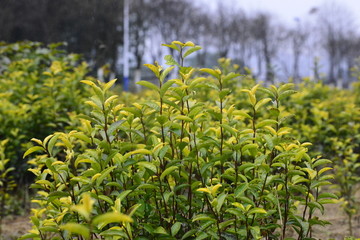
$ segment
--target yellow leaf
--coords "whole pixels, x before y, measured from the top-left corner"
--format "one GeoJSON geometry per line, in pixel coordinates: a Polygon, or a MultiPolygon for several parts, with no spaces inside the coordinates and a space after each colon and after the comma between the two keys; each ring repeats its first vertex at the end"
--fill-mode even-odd
{"type": "Polygon", "coordinates": [[[324,167],[326,168],[321,168],[323,169],[319,170],[318,175],[320,175],[326,171],[334,169],[330,167],[324,167]]]}
{"type": "Polygon", "coordinates": [[[294,148],[298,148],[298,146],[297,145],[292,143],[293,144],[289,144],[286,148],[286,151],[289,151],[294,148]]]}
{"type": "Polygon", "coordinates": [[[95,200],[91,199],[90,194],[86,193],[84,195],[83,193],[82,204],[76,205],[71,207],[72,210],[75,211],[76,211],[83,216],[89,221],[90,220],[90,216],[95,200]]]}
{"type": "Polygon", "coordinates": [[[194,47],[195,45],[193,42],[189,41],[188,41],[183,45],[185,46],[194,47]]]}
{"type": "Polygon", "coordinates": [[[309,142],[305,142],[301,144],[301,147],[305,147],[310,146],[313,144],[309,142]]]}
{"type": "Polygon", "coordinates": [[[251,90],[251,92],[254,96],[257,90],[260,85],[261,84],[259,84],[255,85],[251,90]]]}
{"type": "Polygon", "coordinates": [[[110,223],[122,223],[133,222],[133,219],[129,216],[121,213],[115,212],[110,212],[98,216],[94,218],[93,222],[94,223],[92,224],[99,225],[100,230],[101,229],[105,226],[110,223]]]}
{"type": "Polygon", "coordinates": [[[152,152],[146,149],[139,149],[135,150],[125,154],[124,157],[125,158],[127,158],[131,156],[132,155],[139,154],[148,155],[152,154],[150,153],[152,152]]]}
{"type": "Polygon", "coordinates": [[[254,106],[255,106],[257,101],[256,98],[255,93],[254,93],[251,91],[247,89],[243,89],[240,91],[245,92],[247,92],[249,97],[250,103],[254,106]]]}
{"type": "Polygon", "coordinates": [[[86,84],[90,86],[95,86],[97,85],[93,82],[88,80],[82,80],[79,82],[86,84]]]}
{"type": "Polygon", "coordinates": [[[308,172],[309,176],[311,180],[315,178],[317,174],[317,172],[315,170],[307,168],[303,169],[307,172],[308,172]]]}
{"type": "Polygon", "coordinates": [[[55,74],[56,74],[62,71],[62,69],[61,62],[57,61],[56,61],[52,62],[52,63],[50,67],[50,70],[55,74]]]}
{"type": "Polygon", "coordinates": [[[91,180],[92,182],[96,180],[97,178],[101,176],[101,174],[100,173],[96,173],[92,178],[91,180]]]}
{"type": "Polygon", "coordinates": [[[160,70],[161,70],[158,66],[151,64],[144,64],[144,66],[148,67],[155,75],[158,79],[160,76],[160,70]]]}
{"type": "Polygon", "coordinates": [[[203,192],[211,194],[211,191],[207,188],[200,188],[195,191],[203,192]]]}
{"type": "Polygon", "coordinates": [[[241,210],[245,211],[245,208],[244,207],[241,203],[235,202],[231,204],[236,207],[241,209],[241,210]]]}
{"type": "Polygon", "coordinates": [[[118,79],[114,79],[105,84],[103,89],[105,90],[105,91],[109,89],[114,85],[117,80],[118,79]]]}
{"type": "Polygon", "coordinates": [[[181,46],[183,46],[185,44],[179,41],[173,41],[172,44],[177,44],[181,46]]]}
{"type": "Polygon", "coordinates": [[[213,186],[211,190],[211,193],[214,197],[216,194],[216,193],[218,190],[222,185],[220,184],[216,184],[218,185],[213,186]]]}
{"type": "Polygon", "coordinates": [[[89,239],[90,235],[90,230],[86,227],[83,225],[75,223],[67,223],[67,224],[60,226],[60,229],[66,230],[72,233],[75,233],[80,235],[86,238],[87,239],[89,239]]]}
{"type": "Polygon", "coordinates": [[[274,135],[278,134],[277,133],[275,129],[273,127],[269,126],[264,126],[264,128],[268,130],[274,135]]]}
{"type": "Polygon", "coordinates": [[[64,162],[60,161],[56,161],[51,164],[52,166],[57,165],[64,165],[64,162]]]}

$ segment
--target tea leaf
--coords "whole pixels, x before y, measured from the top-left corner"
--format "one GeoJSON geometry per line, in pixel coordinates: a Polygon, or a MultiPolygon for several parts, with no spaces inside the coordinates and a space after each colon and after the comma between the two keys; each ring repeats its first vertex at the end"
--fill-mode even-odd
{"type": "Polygon", "coordinates": [[[115,212],[109,212],[98,216],[93,219],[92,223],[96,225],[99,225],[99,228],[102,229],[102,228],[110,223],[125,223],[129,222],[129,223],[133,222],[133,219],[127,215],[121,213],[115,212]]]}
{"type": "MultiPolygon", "coordinates": [[[[88,136],[81,132],[77,132],[73,133],[70,135],[84,141],[85,142],[91,144],[91,140],[88,136]]],[[[49,141],[51,142],[54,138],[53,138],[49,141]]],[[[55,142],[57,139],[58,138],[55,138],[55,142]]],[[[52,145],[54,145],[53,143],[52,145]]],[[[50,143],[49,144],[50,146],[50,143]]]]}
{"type": "Polygon", "coordinates": [[[62,225],[61,224],[60,229],[69,231],[69,232],[78,234],[88,239],[90,238],[90,230],[85,226],[81,224],[73,223],[68,223],[64,225],[62,225]]]}
{"type": "Polygon", "coordinates": [[[164,228],[160,226],[161,227],[157,227],[154,231],[153,233],[159,234],[168,235],[168,234],[164,228]]]}
{"type": "Polygon", "coordinates": [[[252,214],[256,213],[265,214],[267,213],[264,209],[260,208],[252,208],[248,213],[248,214],[252,214]]]}
{"type": "Polygon", "coordinates": [[[216,220],[206,214],[201,214],[194,216],[192,220],[192,222],[199,221],[203,221],[207,220],[216,221],[216,220]]]}
{"type": "Polygon", "coordinates": [[[165,64],[170,65],[174,65],[180,67],[180,66],[171,55],[167,55],[163,58],[167,61],[166,62],[165,64]]]}
{"type": "Polygon", "coordinates": [[[137,82],[137,84],[151,89],[157,92],[161,91],[160,90],[159,87],[152,83],[147,81],[141,81],[137,82]]]}
{"type": "Polygon", "coordinates": [[[115,83],[117,80],[118,79],[113,79],[111,80],[105,84],[103,88],[104,90],[105,91],[106,91],[112,87],[115,83]]]}
{"type": "Polygon", "coordinates": [[[113,167],[109,167],[105,169],[101,172],[101,176],[100,177],[96,179],[96,185],[99,186],[109,175],[116,167],[117,166],[111,166],[113,167]]]}
{"type": "Polygon", "coordinates": [[[152,64],[144,64],[144,66],[148,67],[155,75],[158,79],[160,76],[160,69],[156,66],[152,64]]]}
{"type": "Polygon", "coordinates": [[[277,121],[275,120],[269,119],[265,119],[267,120],[263,120],[256,124],[256,128],[261,128],[265,126],[276,124],[277,124],[277,121]]]}
{"type": "Polygon", "coordinates": [[[137,165],[144,167],[150,170],[154,173],[158,172],[157,171],[156,167],[153,163],[149,162],[138,162],[137,165]]]}
{"type": "Polygon", "coordinates": [[[184,53],[183,58],[185,58],[194,52],[199,51],[197,50],[203,49],[199,46],[195,46],[189,49],[184,53]]]}
{"type": "Polygon", "coordinates": [[[42,151],[46,150],[42,147],[40,146],[35,146],[30,148],[24,153],[23,158],[24,158],[30,154],[36,151],[42,150],[42,151]]]}
{"type": "Polygon", "coordinates": [[[111,205],[115,204],[114,203],[114,202],[110,197],[103,195],[99,195],[98,198],[103,200],[110,204],[111,205]]]}
{"type": "Polygon", "coordinates": [[[170,174],[175,170],[179,168],[176,166],[172,166],[168,168],[161,174],[160,179],[162,180],[168,175],[170,174]]]}
{"type": "Polygon", "coordinates": [[[173,80],[169,80],[164,84],[163,84],[162,88],[160,90],[160,97],[164,97],[165,94],[168,89],[173,85],[175,81],[173,80]]]}
{"type": "Polygon", "coordinates": [[[175,236],[179,231],[181,229],[182,223],[180,222],[176,222],[172,225],[171,230],[171,235],[175,237],[175,236]]]}
{"type": "Polygon", "coordinates": [[[173,49],[177,51],[179,51],[178,45],[177,47],[176,45],[172,43],[173,44],[162,44],[162,46],[165,46],[173,49]]]}
{"type": "Polygon", "coordinates": [[[271,98],[266,98],[262,99],[256,103],[255,108],[256,111],[261,107],[271,101],[271,98]]]}
{"type": "Polygon", "coordinates": [[[200,71],[207,73],[211,75],[217,79],[220,79],[220,75],[221,77],[220,73],[215,70],[208,68],[201,68],[200,71]]]}
{"type": "Polygon", "coordinates": [[[167,76],[174,68],[174,66],[170,67],[169,67],[165,69],[165,70],[161,72],[159,80],[161,81],[159,82],[163,82],[167,76]]]}

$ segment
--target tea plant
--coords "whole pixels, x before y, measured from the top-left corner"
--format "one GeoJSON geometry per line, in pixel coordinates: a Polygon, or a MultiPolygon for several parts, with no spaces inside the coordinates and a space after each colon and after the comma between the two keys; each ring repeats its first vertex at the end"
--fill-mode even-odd
{"type": "Polygon", "coordinates": [[[359,189],[358,185],[360,180],[359,175],[359,151],[360,137],[359,133],[360,125],[360,109],[356,100],[359,95],[358,89],[350,90],[344,90],[332,88],[325,86],[321,83],[304,82],[300,87],[300,91],[291,98],[287,105],[287,111],[291,113],[295,116],[292,123],[293,127],[297,132],[298,137],[305,139],[309,139],[313,144],[312,150],[322,154],[324,157],[331,158],[334,169],[335,185],[338,191],[337,195],[342,196],[344,212],[348,215],[349,233],[352,236],[352,217],[358,214],[357,203],[355,197],[359,189]]]}
{"type": "Polygon", "coordinates": [[[5,145],[6,145],[8,141],[3,139],[0,143],[0,237],[2,233],[2,222],[4,217],[8,213],[8,209],[5,207],[9,206],[8,202],[12,200],[11,198],[11,194],[14,189],[16,186],[15,182],[11,175],[9,173],[15,169],[7,166],[10,159],[6,159],[5,152],[5,145]]]}
{"type": "Polygon", "coordinates": [[[23,42],[10,44],[0,43],[0,123],[0,133],[1,139],[8,139],[9,142],[6,149],[6,157],[10,159],[9,165],[16,168],[12,173],[15,177],[17,182],[22,185],[28,182],[26,171],[28,166],[22,158],[23,154],[30,145],[27,144],[32,137],[43,138],[55,131],[62,131],[69,125],[71,125],[69,114],[73,112],[79,113],[84,111],[84,105],[80,104],[85,98],[89,97],[89,92],[79,81],[85,78],[88,71],[87,63],[81,63],[78,55],[66,53],[60,49],[61,44],[53,44],[46,47],[39,43],[23,42]]]}
{"type": "Polygon", "coordinates": [[[201,48],[190,42],[175,41],[165,46],[175,50],[178,55],[164,57],[170,67],[163,67],[157,63],[145,65],[155,74],[158,84],[142,81],[138,84],[152,89],[152,97],[141,99],[127,106],[119,100],[120,96],[109,95],[109,90],[116,80],[106,83],[82,81],[93,89],[94,95],[85,103],[92,108],[91,114],[79,115],[81,127],[68,133],[56,132],[43,140],[33,139],[36,144],[25,152],[24,157],[41,150],[30,162],[34,167],[29,170],[36,175],[36,180],[32,187],[38,189],[37,197],[32,202],[39,204],[32,217],[33,229],[20,239],[32,238],[37,239],[270,239],[291,239],[288,230],[295,229],[298,239],[313,239],[313,226],[329,224],[314,215],[316,211],[323,213],[325,204],[334,202],[335,195],[321,190],[322,186],[330,184],[331,175],[326,173],[332,168],[322,166],[331,162],[318,156],[312,158],[308,151],[309,142],[302,143],[293,137],[292,130],[286,123],[282,105],[294,91],[291,84],[266,88],[256,85],[250,88],[244,88],[239,92],[234,88],[243,77],[225,70],[205,68],[199,71],[186,65],[186,58],[201,48]],[[169,73],[178,69],[178,78],[167,80],[169,73]],[[204,100],[202,90],[217,94],[204,100]]]}

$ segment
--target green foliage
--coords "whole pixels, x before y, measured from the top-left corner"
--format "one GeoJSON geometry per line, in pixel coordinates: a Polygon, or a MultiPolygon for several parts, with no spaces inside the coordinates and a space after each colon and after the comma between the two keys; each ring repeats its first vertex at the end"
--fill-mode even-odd
{"type": "Polygon", "coordinates": [[[85,98],[89,96],[89,92],[80,82],[85,76],[88,71],[87,65],[80,62],[79,56],[74,54],[69,54],[59,49],[60,44],[53,44],[45,47],[38,43],[26,42],[28,43],[0,44],[0,129],[0,135],[2,139],[8,139],[9,142],[5,154],[10,160],[9,164],[17,169],[13,172],[15,174],[17,181],[22,182],[28,166],[22,159],[22,155],[29,146],[27,143],[33,137],[41,139],[55,131],[63,131],[70,123],[71,114],[75,113],[79,113],[84,111],[84,107],[81,103],[85,98]]]}
{"type": "Polygon", "coordinates": [[[32,217],[33,229],[21,238],[46,239],[217,239],[285,239],[288,235],[287,230],[293,228],[300,239],[312,239],[313,226],[329,224],[314,213],[324,213],[324,205],[335,202],[336,195],[325,192],[321,187],[331,184],[332,175],[327,173],[332,169],[324,166],[331,161],[310,154],[307,147],[312,144],[300,142],[284,119],[288,115],[283,106],[293,92],[293,84],[265,87],[258,85],[250,87],[241,86],[239,81],[247,78],[223,69],[195,69],[185,65],[185,57],[201,48],[190,42],[184,43],[175,41],[165,46],[176,50],[179,55],[165,58],[171,67],[165,68],[156,63],[146,65],[158,79],[159,85],[140,82],[143,86],[149,87],[151,97],[144,97],[128,104],[120,97],[109,94],[108,90],[114,82],[104,83],[89,81],[83,81],[93,92],[93,96],[85,103],[92,108],[90,113],[77,116],[82,126],[69,132],[56,132],[43,140],[32,139],[36,145],[28,149],[24,156],[42,151],[29,162],[34,166],[29,170],[36,175],[36,180],[32,187],[38,189],[37,197],[32,202],[39,204],[32,217]],[[178,78],[166,81],[167,75],[174,70],[177,65],[178,78]],[[202,92],[210,93],[206,99],[202,92]]]}
{"type": "Polygon", "coordinates": [[[355,196],[359,189],[358,184],[360,180],[359,174],[360,170],[359,156],[360,152],[360,109],[358,100],[360,95],[360,91],[356,87],[352,90],[332,88],[321,83],[313,83],[305,80],[299,87],[299,92],[293,95],[286,105],[286,110],[288,114],[293,116],[291,124],[295,132],[299,139],[310,141],[313,143],[311,150],[332,161],[331,165],[334,169],[335,183],[338,191],[337,195],[342,197],[344,210],[349,218],[349,234],[352,235],[352,217],[359,212],[358,206],[359,204],[355,198],[355,196]]]}
{"type": "Polygon", "coordinates": [[[9,173],[15,170],[11,167],[7,167],[9,160],[10,159],[6,159],[5,152],[5,145],[7,144],[8,140],[2,140],[0,143],[0,235],[1,237],[2,229],[2,220],[5,215],[9,212],[8,206],[12,206],[9,203],[11,200],[12,202],[11,195],[12,192],[16,186],[16,184],[13,178],[9,173]]]}

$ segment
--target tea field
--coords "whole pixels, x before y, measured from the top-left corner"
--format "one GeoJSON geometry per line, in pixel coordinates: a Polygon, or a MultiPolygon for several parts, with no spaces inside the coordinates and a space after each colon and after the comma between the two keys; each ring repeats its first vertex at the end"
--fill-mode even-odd
{"type": "MultiPolygon", "coordinates": [[[[0,177],[2,232],[4,239],[11,238],[7,229],[29,230],[20,239],[250,239],[346,239],[360,238],[359,206],[360,158],[360,85],[358,81],[349,89],[340,89],[323,84],[319,79],[305,79],[299,84],[288,83],[278,84],[263,83],[253,77],[250,70],[241,68],[227,59],[220,59],[214,68],[194,68],[187,65],[189,57],[202,49],[193,43],[175,41],[162,46],[173,50],[175,56],[167,55],[163,66],[156,63],[145,65],[152,74],[155,82],[143,81],[137,82],[145,89],[140,93],[122,92],[115,79],[108,82],[100,82],[88,76],[89,69],[79,56],[62,51],[58,45],[44,46],[37,43],[19,43],[0,46],[2,68],[0,78],[0,124],[1,148],[0,177]],[[13,217],[31,204],[30,225],[26,225],[23,218],[13,217]],[[25,184],[30,184],[31,203],[18,201],[28,195],[25,184]]],[[[354,66],[354,75],[360,76],[359,70],[354,66]]]]}

